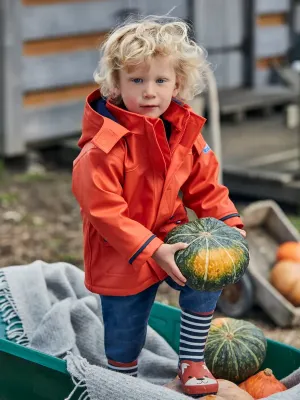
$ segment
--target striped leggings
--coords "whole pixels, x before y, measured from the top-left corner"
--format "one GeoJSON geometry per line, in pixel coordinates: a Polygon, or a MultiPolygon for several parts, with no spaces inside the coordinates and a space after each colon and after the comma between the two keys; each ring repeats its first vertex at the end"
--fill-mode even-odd
{"type": "MultiPolygon", "coordinates": [[[[160,283],[158,283],[133,296],[105,296],[101,295],[101,301],[105,333],[105,350],[108,361],[109,367],[120,372],[123,370],[131,375],[136,376],[137,370],[137,359],[144,345],[146,336],[147,325],[152,306],[160,283]]],[[[180,347],[179,358],[183,360],[202,361],[205,344],[213,313],[221,291],[215,292],[206,292],[196,291],[186,286],[182,287],[168,277],[166,281],[170,286],[176,290],[180,290],[179,304],[182,310],[180,340],[180,347]]]]}

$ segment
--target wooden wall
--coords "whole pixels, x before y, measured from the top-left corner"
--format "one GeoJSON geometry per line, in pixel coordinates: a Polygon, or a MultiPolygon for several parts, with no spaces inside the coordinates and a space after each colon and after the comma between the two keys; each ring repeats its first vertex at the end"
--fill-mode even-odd
{"type": "Polygon", "coordinates": [[[254,27],[254,84],[259,87],[263,85],[268,85],[270,76],[270,65],[274,63],[281,63],[285,61],[287,56],[287,52],[290,44],[290,28],[289,24],[291,8],[291,4],[290,0],[256,0],[255,8],[254,27]]]}
{"type": "MultiPolygon", "coordinates": [[[[116,23],[121,10],[126,9],[130,6],[144,14],[166,14],[175,6],[172,15],[184,18],[188,17],[188,0],[89,0],[1,0],[0,13],[0,21],[3,34],[0,35],[2,116],[0,123],[0,133],[4,139],[0,153],[7,155],[23,154],[29,144],[65,137],[80,131],[83,105],[87,94],[97,87],[92,78],[99,58],[98,49],[106,34],[116,23]]],[[[197,26],[198,39],[205,47],[216,48],[224,46],[234,48],[220,60],[218,54],[211,55],[220,86],[238,87],[242,84],[243,59],[238,48],[244,37],[241,15],[241,0],[229,0],[226,9],[221,13],[217,3],[225,5],[225,0],[195,0],[197,4],[204,3],[198,15],[194,16],[197,26]],[[209,24],[208,14],[216,2],[216,13],[220,18],[220,24],[209,24]],[[224,19],[229,23],[225,26],[224,19]]],[[[289,43],[288,17],[290,10],[290,0],[253,0],[255,4],[254,28],[255,36],[254,63],[255,79],[256,85],[267,84],[268,66],[271,61],[284,59],[289,43]]]]}
{"type": "Polygon", "coordinates": [[[126,4],[121,0],[91,1],[81,0],[22,0],[22,82],[23,88],[22,101],[24,109],[24,135],[27,143],[33,141],[51,139],[74,133],[80,130],[83,103],[88,93],[97,87],[93,80],[93,74],[99,58],[99,47],[107,32],[116,24],[117,14],[126,4]]]}
{"type": "Polygon", "coordinates": [[[243,44],[246,33],[244,15],[244,11],[246,4],[245,0],[194,0],[194,22],[197,41],[203,45],[208,51],[208,59],[212,66],[217,80],[218,87],[221,89],[232,89],[242,87],[244,84],[243,70],[244,66],[243,44]]]}
{"type": "MultiPolygon", "coordinates": [[[[87,94],[97,87],[93,80],[93,74],[99,59],[99,48],[107,33],[120,19],[120,13],[131,8],[143,14],[154,14],[161,15],[169,12],[174,7],[174,0],[153,0],[149,2],[144,0],[1,0],[0,14],[4,35],[0,39],[3,43],[2,50],[2,81],[3,113],[5,117],[0,125],[0,136],[4,136],[4,144],[0,150],[0,154],[11,155],[25,154],[27,145],[68,136],[80,131],[83,106],[87,94]]],[[[176,0],[176,7],[171,15],[186,18],[188,9],[186,0],[176,0]]]]}

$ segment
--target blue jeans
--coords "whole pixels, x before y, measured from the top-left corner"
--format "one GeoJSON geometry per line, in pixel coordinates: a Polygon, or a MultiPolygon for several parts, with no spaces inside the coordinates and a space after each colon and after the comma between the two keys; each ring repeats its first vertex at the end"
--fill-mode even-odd
{"type": "MultiPolygon", "coordinates": [[[[148,320],[155,298],[157,290],[161,282],[160,282],[146,289],[146,290],[135,295],[125,296],[107,296],[101,295],[101,300],[105,333],[105,350],[107,359],[123,363],[129,363],[137,359],[145,343],[148,320]]],[[[201,313],[213,311],[220,295],[222,291],[212,292],[207,292],[195,291],[187,286],[181,287],[169,277],[165,281],[173,288],[180,291],[179,303],[182,310],[201,313]]]]}

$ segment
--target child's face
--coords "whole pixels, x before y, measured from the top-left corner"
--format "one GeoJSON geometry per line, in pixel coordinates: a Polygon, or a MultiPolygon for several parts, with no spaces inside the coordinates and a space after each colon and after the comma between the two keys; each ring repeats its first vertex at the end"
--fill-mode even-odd
{"type": "Polygon", "coordinates": [[[165,112],[169,106],[171,101],[178,93],[178,84],[176,80],[176,74],[171,57],[167,56],[153,57],[148,63],[144,62],[128,70],[122,69],[119,74],[119,85],[118,94],[120,94],[125,105],[128,111],[147,116],[157,118],[165,112]]]}

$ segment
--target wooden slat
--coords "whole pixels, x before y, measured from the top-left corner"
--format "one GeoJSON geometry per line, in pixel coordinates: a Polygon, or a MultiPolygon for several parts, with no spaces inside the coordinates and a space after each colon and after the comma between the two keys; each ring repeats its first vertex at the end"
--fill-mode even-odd
{"type": "Polygon", "coordinates": [[[278,56],[276,57],[271,57],[261,58],[256,61],[256,67],[259,69],[265,69],[269,68],[271,64],[281,64],[285,62],[286,58],[286,56],[278,56]]]}
{"type": "Polygon", "coordinates": [[[259,26],[270,26],[283,25],[287,23],[287,17],[286,13],[279,13],[277,14],[266,14],[257,16],[256,20],[256,24],[259,26]]]}
{"type": "Polygon", "coordinates": [[[62,53],[76,51],[93,49],[97,49],[104,40],[106,35],[106,31],[105,33],[97,33],[85,35],[76,35],[72,36],[47,39],[37,40],[32,41],[24,42],[23,47],[23,55],[28,56],[36,56],[57,53],[62,53]]]}
{"type": "Polygon", "coordinates": [[[84,99],[87,95],[98,87],[96,83],[92,83],[84,85],[76,85],[63,88],[54,89],[41,91],[37,92],[29,92],[23,95],[23,107],[41,106],[42,107],[46,105],[61,103],[65,103],[69,101],[84,99]]]}
{"type": "Polygon", "coordinates": [[[116,15],[124,6],[124,0],[108,0],[106,1],[98,1],[74,2],[47,4],[42,6],[38,5],[33,5],[29,7],[23,7],[21,21],[23,36],[23,41],[37,40],[61,37],[81,35],[107,31],[116,25],[116,15]]]}
{"type": "Polygon", "coordinates": [[[257,0],[253,1],[254,5],[254,9],[256,14],[267,14],[285,12],[289,12],[290,8],[290,5],[291,1],[289,0],[257,0]]]}
{"type": "Polygon", "coordinates": [[[20,55],[22,47],[22,30],[19,22],[22,14],[22,5],[17,1],[1,1],[0,9],[1,21],[1,37],[0,41],[1,65],[1,107],[0,116],[1,120],[0,141],[0,154],[7,156],[17,156],[25,153],[26,145],[22,132],[23,126],[22,115],[22,100],[21,96],[22,84],[22,61],[20,55]]]}
{"type": "Polygon", "coordinates": [[[93,81],[93,74],[99,62],[99,52],[93,49],[94,50],[88,50],[65,53],[61,53],[31,57],[22,57],[22,87],[24,92],[48,90],[59,87],[65,87],[73,85],[80,85],[93,81]]]}
{"type": "Polygon", "coordinates": [[[219,88],[233,88],[238,87],[243,85],[243,78],[242,74],[243,68],[243,58],[241,52],[233,50],[235,51],[228,51],[223,53],[219,53],[211,54],[208,61],[212,64],[213,68],[217,67],[215,71],[215,74],[219,88]]]}
{"type": "MultiPolygon", "coordinates": [[[[61,3],[69,3],[82,2],[86,2],[87,0],[26,0],[22,0],[22,4],[25,6],[40,5],[45,5],[61,3]]],[[[102,0],[89,0],[87,1],[104,1],[102,0]]]]}
{"type": "Polygon", "coordinates": [[[74,134],[80,135],[82,124],[82,118],[84,106],[84,99],[78,99],[80,100],[61,104],[56,104],[43,107],[35,107],[25,108],[22,119],[22,134],[27,144],[37,142],[41,142],[45,140],[56,140],[60,138],[65,138],[71,135],[74,137],[74,134]]]}
{"type": "Polygon", "coordinates": [[[260,26],[256,27],[255,34],[255,40],[256,44],[255,49],[255,55],[256,59],[263,58],[280,56],[287,53],[290,45],[290,40],[289,36],[290,30],[288,25],[278,25],[276,26],[260,26]]]}

